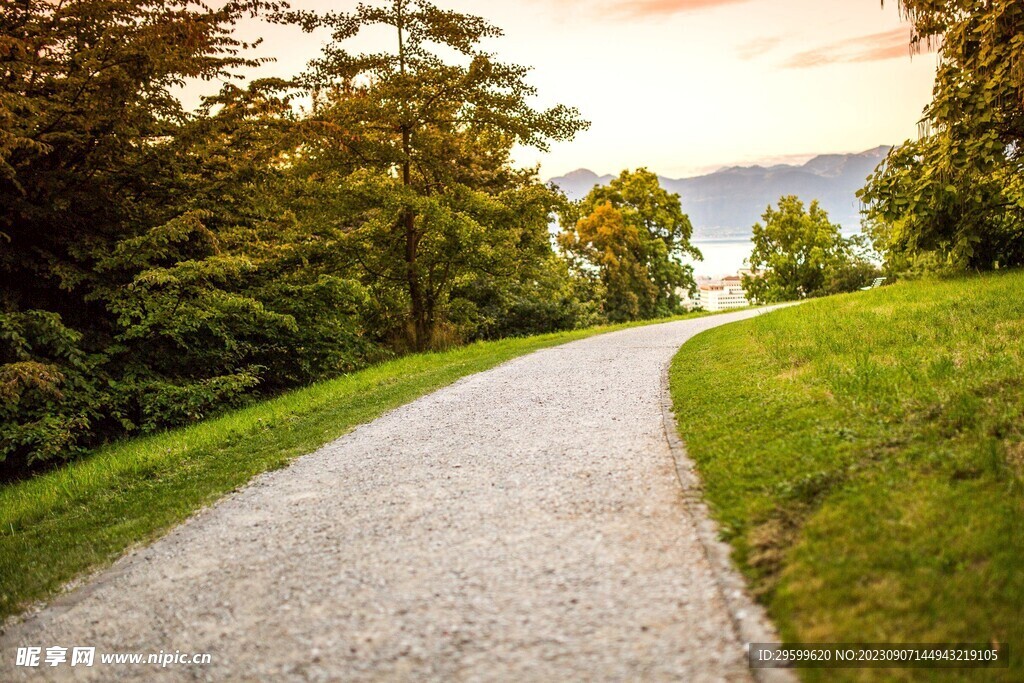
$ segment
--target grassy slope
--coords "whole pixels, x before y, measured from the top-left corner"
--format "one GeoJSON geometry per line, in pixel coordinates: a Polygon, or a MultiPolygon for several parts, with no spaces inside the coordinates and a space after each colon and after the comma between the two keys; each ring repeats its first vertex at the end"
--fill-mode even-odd
{"type": "Polygon", "coordinates": [[[789,642],[1009,642],[1012,670],[939,672],[919,669],[805,670],[807,680],[1020,680],[1024,654],[1024,271],[950,281],[903,283],[873,291],[819,300],[702,334],[683,347],[673,362],[671,384],[682,435],[703,476],[709,501],[743,569],[789,642]]]}
{"type": "Polygon", "coordinates": [[[60,469],[0,489],[0,618],[19,611],[29,602],[50,595],[74,576],[109,562],[133,544],[151,540],[201,507],[265,471],[278,468],[385,412],[463,377],[532,351],[627,326],[623,325],[476,344],[442,353],[407,356],[336,380],[320,383],[190,427],[117,443],[60,469]]]}

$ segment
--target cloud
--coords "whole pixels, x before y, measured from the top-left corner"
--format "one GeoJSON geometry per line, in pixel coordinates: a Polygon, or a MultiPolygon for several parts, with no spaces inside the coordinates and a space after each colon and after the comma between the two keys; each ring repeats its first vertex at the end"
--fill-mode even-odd
{"type": "Polygon", "coordinates": [[[549,6],[571,8],[575,11],[584,9],[588,12],[606,18],[625,20],[638,20],[663,18],[678,14],[708,10],[723,6],[737,5],[751,2],[754,0],[559,0],[555,3],[550,0],[528,0],[532,2],[549,6]]]}
{"type": "Polygon", "coordinates": [[[611,15],[629,18],[635,18],[658,17],[713,8],[718,6],[745,3],[751,0],[617,0],[608,6],[606,11],[611,15]]]}
{"type": "MultiPolygon", "coordinates": [[[[792,68],[807,68],[838,63],[859,63],[885,60],[900,57],[909,57],[911,53],[910,43],[911,32],[908,26],[894,30],[850,38],[833,44],[797,53],[788,60],[785,65],[792,68]]],[[[923,51],[933,51],[926,46],[922,45],[923,51]]]]}
{"type": "Polygon", "coordinates": [[[744,60],[750,60],[769,52],[780,45],[784,40],[780,37],[763,37],[749,41],[738,46],[737,51],[738,56],[744,60]]]}

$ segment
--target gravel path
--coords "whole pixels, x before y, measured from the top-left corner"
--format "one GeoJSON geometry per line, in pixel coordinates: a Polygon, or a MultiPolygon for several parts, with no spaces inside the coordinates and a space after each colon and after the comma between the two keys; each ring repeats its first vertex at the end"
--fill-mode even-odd
{"type": "Polygon", "coordinates": [[[625,330],[538,352],[468,378],[392,412],[280,470],[263,476],[22,622],[11,624],[0,640],[0,679],[30,675],[43,678],[170,680],[749,680],[743,646],[697,530],[701,523],[686,505],[664,429],[662,406],[665,365],[683,342],[703,329],[754,315],[745,312],[625,330]],[[97,652],[210,652],[213,663],[203,666],[103,665],[30,669],[11,667],[17,645],[97,646],[97,652]]]}

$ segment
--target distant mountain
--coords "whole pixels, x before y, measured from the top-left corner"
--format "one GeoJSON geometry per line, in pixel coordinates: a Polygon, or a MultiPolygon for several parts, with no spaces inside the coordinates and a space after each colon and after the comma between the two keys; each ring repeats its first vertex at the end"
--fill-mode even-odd
{"type": "MultiPolygon", "coordinates": [[[[691,218],[697,238],[736,237],[748,236],[754,223],[758,222],[767,205],[776,203],[780,196],[793,194],[808,202],[816,198],[828,212],[832,221],[841,225],[845,232],[855,232],[860,226],[859,203],[854,193],[865,184],[866,178],[888,153],[890,146],[882,146],[857,154],[833,154],[816,156],[802,165],[779,165],[724,168],[706,175],[680,179],[660,178],[663,187],[680,195],[683,209],[691,218]]],[[[612,179],[611,175],[599,176],[586,168],[550,180],[572,199],[582,198],[596,185],[605,185],[612,179]]]]}
{"type": "Polygon", "coordinates": [[[577,200],[587,195],[594,186],[601,185],[607,185],[615,177],[611,175],[599,176],[595,173],[587,169],[579,169],[559,177],[550,179],[550,181],[558,186],[570,199],[577,200]]]}

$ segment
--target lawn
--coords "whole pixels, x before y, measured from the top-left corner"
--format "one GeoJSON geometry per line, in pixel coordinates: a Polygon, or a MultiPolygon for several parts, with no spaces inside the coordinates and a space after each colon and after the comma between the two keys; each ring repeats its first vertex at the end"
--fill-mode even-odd
{"type": "Polygon", "coordinates": [[[705,483],[707,500],[752,587],[789,642],[1007,642],[1011,669],[938,671],[918,669],[803,670],[805,680],[1021,680],[1024,663],[1024,271],[958,279],[906,282],[875,290],[817,300],[700,334],[680,350],[671,367],[671,388],[681,433],[705,483]]]}
{"type": "Polygon", "coordinates": [[[75,576],[113,561],[131,546],[154,539],[196,511],[263,472],[280,467],[388,411],[472,373],[479,372],[526,353],[630,325],[620,325],[474,344],[446,352],[411,355],[333,380],[324,382],[185,428],[113,444],[64,467],[0,488],[0,618],[16,613],[32,601],[49,597],[75,576]]]}

